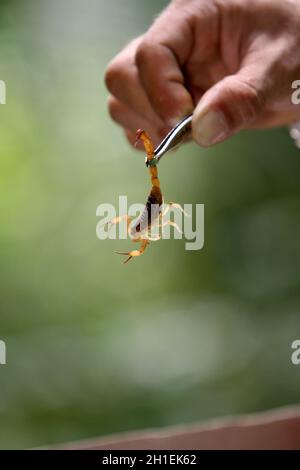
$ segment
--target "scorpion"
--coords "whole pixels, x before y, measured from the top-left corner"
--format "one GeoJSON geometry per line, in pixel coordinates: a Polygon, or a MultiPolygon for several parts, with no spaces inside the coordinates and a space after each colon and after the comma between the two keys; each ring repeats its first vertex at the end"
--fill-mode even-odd
{"type": "Polygon", "coordinates": [[[149,170],[151,182],[151,189],[143,211],[132,227],[132,217],[127,215],[116,217],[110,221],[107,225],[116,225],[125,219],[127,226],[127,232],[133,242],[140,242],[140,248],[127,252],[116,251],[116,253],[127,257],[123,262],[125,264],[134,258],[143,254],[151,241],[156,241],[162,238],[160,234],[153,234],[153,229],[157,227],[164,227],[168,225],[172,226],[181,233],[180,229],[176,223],[170,220],[166,221],[163,220],[165,216],[172,207],[179,210],[186,215],[188,215],[179,204],[172,202],[164,205],[160,182],[158,177],[157,160],[155,156],[153,144],[148,134],[143,130],[139,129],[136,134],[136,143],[141,139],[146,153],[145,163],[149,170]]]}

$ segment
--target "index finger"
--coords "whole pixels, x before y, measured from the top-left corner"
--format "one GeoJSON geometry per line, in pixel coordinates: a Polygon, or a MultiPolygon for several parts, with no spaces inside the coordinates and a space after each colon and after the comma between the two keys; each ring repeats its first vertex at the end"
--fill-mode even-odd
{"type": "Polygon", "coordinates": [[[149,30],[144,36],[137,49],[136,56],[136,63],[138,68],[141,81],[154,110],[167,125],[173,126],[184,116],[192,112],[194,107],[192,98],[189,92],[184,85],[184,76],[181,67],[189,53],[192,43],[192,33],[190,25],[183,15],[178,15],[178,11],[171,6],[156,20],[149,30]]]}

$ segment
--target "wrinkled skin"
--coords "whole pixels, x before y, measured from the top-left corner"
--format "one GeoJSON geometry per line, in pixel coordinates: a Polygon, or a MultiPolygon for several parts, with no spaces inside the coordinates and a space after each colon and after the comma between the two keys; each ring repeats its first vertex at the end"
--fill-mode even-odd
{"type": "Polygon", "coordinates": [[[123,127],[130,142],[134,142],[136,128],[143,127],[152,135],[156,144],[177,121],[187,114],[194,111],[193,126],[193,137],[200,145],[207,146],[223,141],[241,129],[273,127],[289,124],[300,118],[300,106],[291,103],[292,82],[300,78],[300,0],[173,0],[154,22],[146,33],[134,40],[112,60],[106,71],[106,83],[111,95],[109,99],[109,108],[112,118],[123,127]]]}

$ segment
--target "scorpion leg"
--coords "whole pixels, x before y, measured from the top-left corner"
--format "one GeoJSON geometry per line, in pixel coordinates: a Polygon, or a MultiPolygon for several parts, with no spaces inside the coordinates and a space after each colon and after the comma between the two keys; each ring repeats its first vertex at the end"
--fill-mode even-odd
{"type": "Polygon", "coordinates": [[[162,228],[167,226],[171,226],[174,228],[181,234],[183,233],[182,231],[177,224],[173,221],[167,220],[169,221],[163,221],[163,219],[170,210],[171,208],[178,209],[186,216],[190,216],[182,207],[180,204],[172,202],[170,202],[166,204],[162,213],[161,216],[162,223],[158,226],[162,228]]]}
{"type": "Polygon", "coordinates": [[[162,214],[162,218],[163,217],[169,212],[171,208],[179,209],[183,214],[189,217],[190,217],[190,214],[189,214],[185,211],[184,210],[180,204],[172,202],[168,202],[170,203],[165,204],[165,206],[164,210],[162,214]]]}
{"type": "Polygon", "coordinates": [[[174,228],[181,234],[183,233],[182,231],[176,223],[172,221],[165,221],[160,224],[157,226],[162,228],[168,226],[172,226],[174,228]]]}
{"type": "Polygon", "coordinates": [[[124,264],[125,264],[133,258],[139,256],[143,254],[149,242],[147,239],[140,239],[138,240],[133,240],[139,242],[140,240],[141,244],[139,250],[133,250],[129,252],[120,252],[116,251],[115,253],[122,255],[128,256],[123,263],[124,264]]]}
{"type": "Polygon", "coordinates": [[[111,220],[108,222],[104,224],[104,226],[109,228],[109,229],[114,225],[116,225],[120,224],[123,220],[126,220],[127,227],[127,231],[130,223],[131,223],[131,217],[127,215],[122,215],[124,216],[115,217],[111,220]]]}
{"type": "MultiPolygon", "coordinates": [[[[155,234],[157,235],[151,235],[153,236],[148,235],[146,239],[150,241],[154,241],[153,242],[157,241],[161,239],[161,235],[159,234],[155,234]]],[[[156,226],[159,227],[159,225],[156,226]]]]}

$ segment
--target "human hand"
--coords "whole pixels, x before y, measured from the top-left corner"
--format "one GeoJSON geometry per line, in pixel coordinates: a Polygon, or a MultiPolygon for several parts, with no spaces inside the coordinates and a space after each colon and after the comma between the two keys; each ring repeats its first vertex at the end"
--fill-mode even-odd
{"type": "Polygon", "coordinates": [[[157,144],[171,127],[187,114],[194,112],[192,127],[194,140],[204,147],[223,141],[242,129],[272,127],[291,123],[300,118],[300,106],[291,103],[292,82],[300,78],[300,1],[294,0],[173,0],[144,35],[131,42],[109,65],[106,74],[106,83],[111,95],[109,99],[109,108],[112,118],[124,128],[130,143],[134,142],[136,129],[141,127],[147,130],[157,144]]]}

